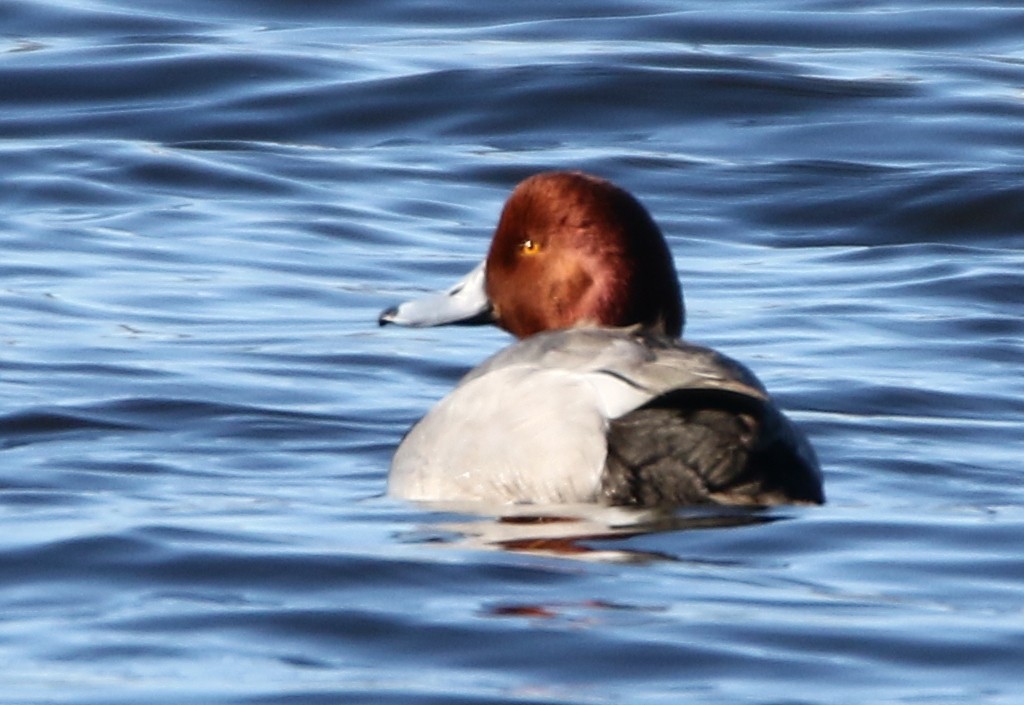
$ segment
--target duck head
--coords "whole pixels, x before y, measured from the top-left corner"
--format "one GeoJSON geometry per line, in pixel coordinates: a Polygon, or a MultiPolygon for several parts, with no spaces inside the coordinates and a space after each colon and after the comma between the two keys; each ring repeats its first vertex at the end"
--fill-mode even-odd
{"type": "Polygon", "coordinates": [[[378,323],[417,326],[493,323],[521,339],[542,331],[584,326],[620,327],[636,325],[674,337],[680,336],[685,319],[681,292],[671,254],[660,231],[645,208],[630,193],[605,180],[578,172],[546,172],[529,177],[517,186],[504,206],[486,259],[451,289],[390,308],[381,313],[378,323]]]}

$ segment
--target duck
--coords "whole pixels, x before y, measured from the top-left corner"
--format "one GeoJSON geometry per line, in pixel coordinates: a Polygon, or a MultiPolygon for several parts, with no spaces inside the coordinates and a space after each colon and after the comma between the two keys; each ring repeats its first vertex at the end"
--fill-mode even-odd
{"type": "Polygon", "coordinates": [[[496,325],[518,339],[471,371],[406,433],[394,454],[386,482],[389,496],[417,502],[482,502],[492,504],[593,504],[650,508],[722,505],[822,504],[825,500],[821,468],[808,438],[780,410],[757,377],[746,366],[713,349],[683,340],[685,306],[671,251],[658,225],[636,197],[608,180],[578,171],[545,171],[517,184],[503,207],[485,259],[449,289],[388,307],[377,318],[380,326],[496,325]]]}

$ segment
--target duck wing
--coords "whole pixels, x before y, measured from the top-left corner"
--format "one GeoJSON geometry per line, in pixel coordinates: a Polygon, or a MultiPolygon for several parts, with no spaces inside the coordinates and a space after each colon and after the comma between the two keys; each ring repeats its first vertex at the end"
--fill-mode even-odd
{"type": "Polygon", "coordinates": [[[610,504],[647,506],[666,505],[674,506],[707,503],[760,505],[824,502],[820,467],[808,440],[774,403],[754,374],[741,364],[709,348],[657,336],[639,336],[636,343],[649,351],[649,362],[632,371],[634,383],[650,389],[650,397],[641,404],[611,419],[607,433],[608,452],[602,482],[602,498],[610,504]]]}

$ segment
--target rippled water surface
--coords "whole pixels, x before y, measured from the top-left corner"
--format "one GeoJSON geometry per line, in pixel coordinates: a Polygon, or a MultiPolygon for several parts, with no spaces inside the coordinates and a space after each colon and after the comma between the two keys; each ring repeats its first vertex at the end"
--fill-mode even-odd
{"type": "Polygon", "coordinates": [[[385,2],[4,0],[0,15],[0,701],[12,703],[1020,703],[1024,648],[1024,374],[1024,9],[1018,3],[848,2],[385,2]],[[682,511],[668,518],[609,512],[544,522],[435,511],[382,497],[389,458],[404,431],[473,364],[509,341],[501,331],[480,329],[379,330],[376,312],[400,299],[446,285],[481,258],[503,199],[520,178],[546,168],[581,168],[618,181],[645,202],[668,236],[688,299],[688,336],[748,362],[812,438],[826,470],[828,505],[755,512],[682,511]]]}

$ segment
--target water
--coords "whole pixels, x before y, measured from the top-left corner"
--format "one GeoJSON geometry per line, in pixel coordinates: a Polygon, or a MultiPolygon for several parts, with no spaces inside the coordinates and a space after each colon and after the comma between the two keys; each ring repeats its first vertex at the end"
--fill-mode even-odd
{"type": "Polygon", "coordinates": [[[0,702],[29,703],[1022,703],[1024,485],[1021,481],[1024,339],[1024,9],[1011,1],[959,7],[928,2],[506,3],[6,0],[0,7],[0,625],[0,702]],[[689,336],[749,363],[812,438],[826,470],[828,505],[750,513],[687,511],[656,521],[623,513],[539,524],[428,510],[381,497],[388,460],[404,430],[472,365],[508,341],[500,331],[377,329],[380,308],[452,281],[482,257],[500,205],[516,180],[544,168],[583,168],[615,180],[643,199],[668,235],[687,296],[689,336]]]}

